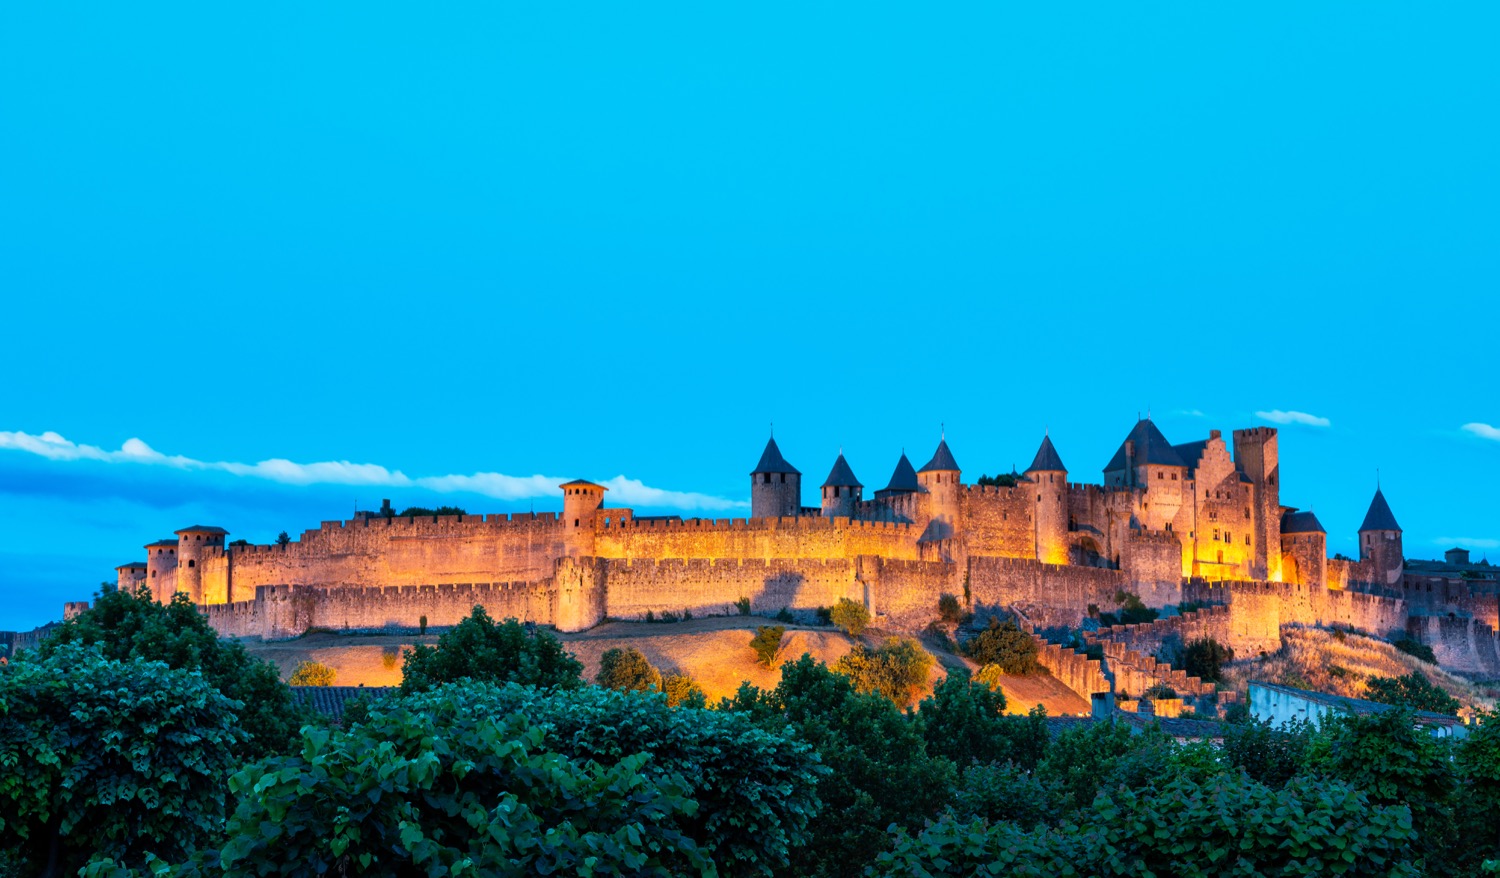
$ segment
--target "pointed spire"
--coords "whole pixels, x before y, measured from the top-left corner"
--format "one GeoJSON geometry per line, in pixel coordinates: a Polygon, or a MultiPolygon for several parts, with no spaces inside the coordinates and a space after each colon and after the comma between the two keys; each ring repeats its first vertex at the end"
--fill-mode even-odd
{"type": "Polygon", "coordinates": [[[1372,531],[1402,531],[1392,512],[1379,486],[1376,491],[1363,522],[1359,528],[1359,532],[1372,531]]]}
{"type": "Polygon", "coordinates": [[[903,450],[888,485],[881,491],[886,492],[914,492],[920,490],[916,472],[903,450]]]}
{"type": "Polygon", "coordinates": [[[766,473],[780,473],[801,475],[800,471],[784,459],[773,437],[768,442],[761,456],[756,468],[752,471],[751,475],[766,473]]]}
{"type": "Polygon", "coordinates": [[[1032,463],[1028,468],[1027,472],[1042,471],[1066,472],[1066,468],[1056,450],[1048,435],[1044,434],[1044,438],[1032,463]]]}
{"type": "Polygon", "coordinates": [[[841,450],[829,474],[822,487],[864,487],[854,475],[841,450]]]}
{"type": "Polygon", "coordinates": [[[932,458],[919,472],[942,471],[959,471],[960,468],[948,447],[944,435],[932,458]]]}

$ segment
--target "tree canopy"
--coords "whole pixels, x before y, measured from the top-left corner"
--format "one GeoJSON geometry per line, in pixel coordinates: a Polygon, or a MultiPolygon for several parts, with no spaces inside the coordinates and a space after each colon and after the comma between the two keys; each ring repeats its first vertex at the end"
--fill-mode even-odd
{"type": "Polygon", "coordinates": [[[531,633],[514,618],[497,623],[489,617],[482,606],[475,606],[469,617],[439,636],[435,648],[419,644],[404,653],[402,693],[418,692],[439,685],[464,679],[501,684],[511,682],[527,685],[572,689],[583,685],[581,663],[567,651],[551,632],[538,628],[531,633]]]}

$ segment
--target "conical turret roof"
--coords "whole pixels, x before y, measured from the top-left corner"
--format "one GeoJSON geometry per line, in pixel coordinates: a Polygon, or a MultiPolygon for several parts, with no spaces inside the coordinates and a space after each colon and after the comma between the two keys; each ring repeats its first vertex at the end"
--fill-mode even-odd
{"type": "Polygon", "coordinates": [[[1065,472],[1066,468],[1050,440],[1050,436],[1044,435],[1043,441],[1027,472],[1042,471],[1060,471],[1065,472]]]}
{"type": "Polygon", "coordinates": [[[1182,467],[1187,466],[1170,443],[1148,417],[1138,421],[1104,469],[1106,472],[1125,469],[1127,465],[1126,442],[1132,442],[1134,446],[1134,465],[1158,465],[1182,467]]]}
{"type": "Polygon", "coordinates": [[[822,487],[863,487],[853,473],[842,452],[838,456],[829,474],[822,487]]]}
{"type": "Polygon", "coordinates": [[[921,468],[920,472],[941,471],[959,471],[960,469],[946,443],[945,439],[942,439],[931,460],[921,468]]]}
{"type": "Polygon", "coordinates": [[[783,473],[801,475],[799,471],[784,459],[773,437],[771,437],[766,446],[755,469],[752,471],[751,475],[766,473],[783,473]]]}
{"type": "Polygon", "coordinates": [[[1359,531],[1402,531],[1379,487],[1378,487],[1359,531]]]}
{"type": "Polygon", "coordinates": [[[896,466],[889,483],[882,491],[901,492],[914,492],[920,490],[916,472],[905,453],[903,452],[896,466]]]}

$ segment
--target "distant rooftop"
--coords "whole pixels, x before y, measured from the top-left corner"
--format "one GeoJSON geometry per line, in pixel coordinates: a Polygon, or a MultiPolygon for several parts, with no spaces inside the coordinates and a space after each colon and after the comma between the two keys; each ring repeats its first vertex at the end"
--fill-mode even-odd
{"type": "Polygon", "coordinates": [[[361,698],[376,699],[396,691],[396,687],[328,686],[291,686],[292,695],[300,702],[310,707],[318,713],[335,722],[341,720],[345,707],[350,703],[361,698]]]}
{"type": "Polygon", "coordinates": [[[1402,531],[1381,491],[1377,488],[1364,520],[1358,531],[1402,531]]]}
{"type": "Polygon", "coordinates": [[[822,487],[863,487],[853,473],[842,452],[838,456],[829,474],[822,487]]]}
{"type": "Polygon", "coordinates": [[[1138,421],[1104,469],[1107,472],[1126,469],[1127,464],[1126,443],[1134,443],[1134,465],[1158,465],[1182,467],[1188,466],[1179,455],[1177,451],[1150,419],[1146,418],[1138,421]]]}
{"type": "Polygon", "coordinates": [[[1325,529],[1312,511],[1290,511],[1283,515],[1281,523],[1281,533],[1286,534],[1313,533],[1326,533],[1325,529]]]}
{"type": "MultiPolygon", "coordinates": [[[[1297,697],[1355,715],[1371,715],[1398,709],[1393,706],[1377,702],[1310,690],[1262,681],[1252,680],[1249,685],[1297,697]]],[[[1463,721],[1457,717],[1429,711],[1413,711],[1417,723],[1424,725],[1463,725],[1463,721]]]]}
{"type": "Polygon", "coordinates": [[[921,468],[920,472],[943,471],[959,471],[960,468],[947,445],[945,439],[941,439],[939,444],[931,460],[921,468]]]}
{"type": "Polygon", "coordinates": [[[230,532],[221,527],[211,526],[194,525],[189,527],[183,528],[173,532],[177,534],[192,533],[221,534],[226,534],[230,532]]]}

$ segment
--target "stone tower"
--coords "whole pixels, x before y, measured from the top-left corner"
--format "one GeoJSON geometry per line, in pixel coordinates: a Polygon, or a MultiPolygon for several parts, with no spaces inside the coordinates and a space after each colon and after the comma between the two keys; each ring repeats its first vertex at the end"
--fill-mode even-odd
{"type": "Polygon", "coordinates": [[[862,498],[863,485],[856,478],[841,451],[822,487],[822,511],[824,517],[854,517],[862,498]]]}
{"type": "Polygon", "coordinates": [[[1326,588],[1326,532],[1320,522],[1312,511],[1301,512],[1287,508],[1280,522],[1280,547],[1282,555],[1281,571],[1284,581],[1314,588],[1326,588]]]}
{"type": "Polygon", "coordinates": [[[1257,579],[1281,581],[1283,577],[1280,552],[1282,509],[1279,498],[1279,463],[1277,430],[1268,426],[1233,431],[1234,462],[1252,483],[1255,495],[1251,510],[1251,522],[1254,542],[1250,575],[1257,579]]]}
{"type": "Polygon", "coordinates": [[[605,487],[585,480],[575,479],[559,486],[564,492],[564,504],[562,520],[566,556],[575,557],[594,557],[596,536],[595,521],[597,512],[602,506],[605,487]]]}
{"type": "Polygon", "coordinates": [[[800,472],[784,459],[773,437],[768,442],[755,469],[751,473],[752,485],[751,489],[752,517],[757,518],[791,516],[798,516],[801,507],[800,472]]]}
{"type": "Polygon", "coordinates": [[[960,480],[961,470],[943,438],[940,442],[931,460],[918,471],[917,476],[920,488],[928,497],[928,525],[921,538],[926,540],[945,539],[954,536],[957,532],[961,492],[960,480]]]}
{"type": "Polygon", "coordinates": [[[176,590],[176,579],[178,540],[158,540],[144,546],[147,552],[147,584],[155,600],[160,603],[169,603],[176,590]]]}
{"type": "Polygon", "coordinates": [[[1404,567],[1404,555],[1402,541],[1402,531],[1378,486],[1359,531],[1361,564],[1368,568],[1370,578],[1378,584],[1393,585],[1400,582],[1404,567]]]}
{"type": "Polygon", "coordinates": [[[1034,517],[1036,558],[1044,563],[1065,564],[1069,562],[1068,528],[1068,502],[1067,471],[1048,435],[1044,435],[1044,439],[1025,475],[1032,484],[1028,488],[1035,496],[1036,507],[1034,517]]]}
{"type": "Polygon", "coordinates": [[[1105,468],[1105,485],[1109,487],[1136,487],[1143,491],[1136,514],[1142,525],[1151,530],[1163,530],[1176,519],[1184,503],[1183,495],[1186,484],[1187,466],[1176,450],[1149,417],[1137,422],[1105,468]]]}
{"type": "Polygon", "coordinates": [[[179,539],[177,555],[177,591],[186,593],[195,604],[227,602],[228,595],[205,595],[202,583],[203,561],[208,549],[223,549],[228,532],[222,527],[195,525],[175,532],[179,539]]]}

